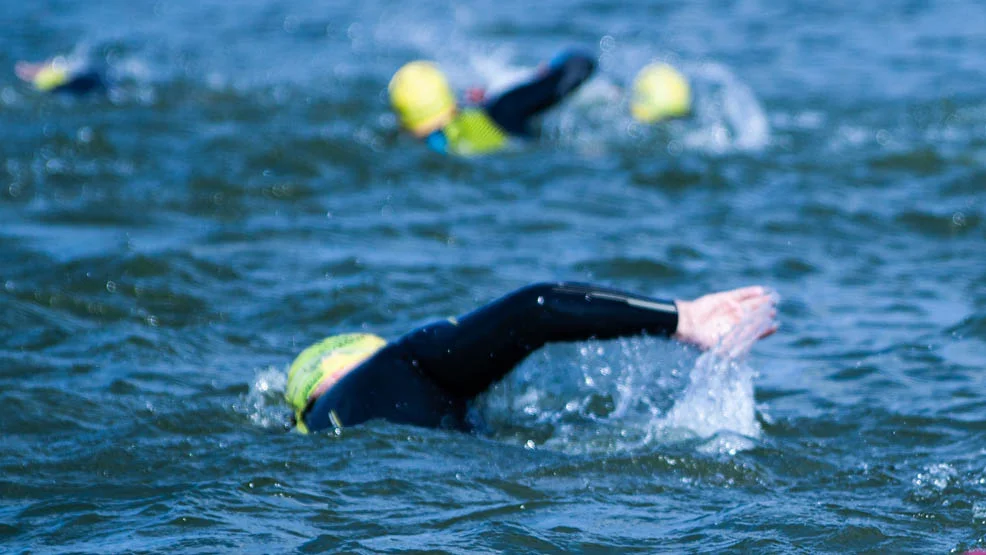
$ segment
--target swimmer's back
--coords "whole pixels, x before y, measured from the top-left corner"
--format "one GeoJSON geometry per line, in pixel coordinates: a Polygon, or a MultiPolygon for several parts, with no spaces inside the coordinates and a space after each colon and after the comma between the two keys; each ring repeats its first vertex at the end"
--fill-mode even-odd
{"type": "Polygon", "coordinates": [[[402,338],[395,343],[386,346],[346,375],[315,402],[305,416],[305,423],[309,430],[319,430],[334,427],[352,426],[376,418],[426,427],[440,427],[467,430],[468,426],[465,421],[466,399],[450,395],[415,367],[413,356],[406,339],[402,338]]]}

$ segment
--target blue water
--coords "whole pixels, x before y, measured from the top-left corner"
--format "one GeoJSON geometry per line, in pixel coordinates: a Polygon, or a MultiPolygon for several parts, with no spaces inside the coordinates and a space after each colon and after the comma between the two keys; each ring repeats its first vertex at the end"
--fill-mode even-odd
{"type": "Polygon", "coordinates": [[[946,553],[986,545],[986,113],[986,8],[979,2],[784,3],[715,0],[680,3],[519,2],[422,3],[107,2],[4,2],[0,22],[0,377],[0,546],[4,552],[565,552],[946,553]],[[478,403],[493,432],[477,436],[376,422],[313,437],[285,433],[284,369],[302,348],[328,334],[365,329],[392,338],[417,325],[467,310],[532,280],[592,281],[662,297],[689,298],[714,290],[761,282],[779,292],[781,329],[740,360],[719,360],[655,338],[552,346],[533,356],[478,403]],[[602,71],[569,103],[543,121],[543,138],[509,154],[474,160],[442,158],[399,134],[386,102],[386,85],[395,68],[416,57],[438,60],[455,86],[503,87],[571,44],[594,51],[602,71]],[[639,67],[655,59],[675,63],[692,78],[699,95],[696,119],[650,128],[629,121],[619,91],[639,67]],[[106,63],[117,83],[109,93],[80,99],[41,96],[16,81],[12,64],[59,54],[106,63]]]}

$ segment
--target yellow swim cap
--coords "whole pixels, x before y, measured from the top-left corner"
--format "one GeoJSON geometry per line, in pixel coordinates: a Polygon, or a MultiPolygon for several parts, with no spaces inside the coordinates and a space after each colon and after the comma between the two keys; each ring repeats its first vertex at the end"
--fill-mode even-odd
{"type": "Polygon", "coordinates": [[[640,70],[633,83],[633,96],[631,102],[631,114],[637,120],[644,123],[652,123],[667,119],[686,116],[691,110],[691,96],[690,87],[685,77],[679,72],[667,64],[659,63],[653,63],[640,70]]]}
{"type": "Polygon", "coordinates": [[[355,334],[338,335],[327,338],[305,349],[294,361],[289,370],[285,398],[295,411],[297,426],[301,431],[307,432],[302,417],[312,394],[325,380],[340,376],[347,370],[366,360],[387,343],[381,338],[371,334],[355,334]]]}
{"type": "Polygon", "coordinates": [[[450,119],[456,108],[456,101],[447,80],[435,64],[424,61],[414,61],[403,66],[394,76],[388,86],[391,103],[403,126],[419,137],[425,136],[441,127],[450,119]]]}
{"type": "Polygon", "coordinates": [[[32,80],[33,85],[40,91],[46,92],[56,88],[61,85],[65,84],[68,80],[68,70],[64,62],[57,58],[51,62],[46,64],[39,70],[32,80]]]}

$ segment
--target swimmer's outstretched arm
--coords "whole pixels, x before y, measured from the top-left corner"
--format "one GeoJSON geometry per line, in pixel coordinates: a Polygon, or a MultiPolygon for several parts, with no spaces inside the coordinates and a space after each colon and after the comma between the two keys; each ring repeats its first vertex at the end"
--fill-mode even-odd
{"type": "Polygon", "coordinates": [[[544,65],[536,76],[529,81],[504,92],[495,98],[487,100],[485,107],[487,112],[494,121],[509,133],[519,136],[528,136],[531,132],[529,125],[532,118],[557,104],[580,87],[594,72],[596,65],[593,55],[575,50],[566,50],[555,56],[548,64],[544,65]]]}
{"type": "Polygon", "coordinates": [[[455,320],[433,324],[417,329],[398,340],[417,368],[454,394],[469,397],[478,395],[509,372],[530,353],[551,342],[605,339],[644,334],[669,336],[707,348],[713,346],[720,336],[739,320],[745,312],[772,301],[763,288],[753,287],[705,296],[691,302],[654,299],[613,289],[578,283],[540,283],[519,289],[455,320]]]}

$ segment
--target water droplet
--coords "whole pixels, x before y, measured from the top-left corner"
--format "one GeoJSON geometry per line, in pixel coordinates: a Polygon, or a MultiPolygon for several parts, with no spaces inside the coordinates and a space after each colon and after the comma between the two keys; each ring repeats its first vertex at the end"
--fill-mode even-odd
{"type": "Polygon", "coordinates": [[[17,101],[17,93],[13,89],[9,87],[5,87],[0,94],[0,100],[6,105],[10,105],[17,101]]]}
{"type": "Polygon", "coordinates": [[[56,158],[52,158],[46,162],[45,167],[46,171],[50,174],[54,174],[59,173],[63,170],[64,166],[63,162],[56,158]]]}
{"type": "Polygon", "coordinates": [[[955,212],[952,217],[952,223],[958,227],[962,227],[966,224],[966,220],[965,216],[963,212],[955,212]]]}
{"type": "Polygon", "coordinates": [[[525,444],[525,448],[528,449],[533,449],[535,448],[535,444],[533,440],[527,440],[527,442],[525,444]]]}
{"type": "Polygon", "coordinates": [[[538,305],[544,305],[545,300],[543,296],[538,296],[537,301],[538,305]]]}
{"type": "Polygon", "coordinates": [[[352,47],[356,47],[356,43],[362,38],[363,34],[363,29],[361,24],[357,23],[352,23],[347,30],[347,37],[350,39],[352,47]]]}
{"type": "Polygon", "coordinates": [[[112,281],[107,281],[106,286],[106,290],[111,293],[115,293],[117,289],[117,285],[112,281]]]}
{"type": "Polygon", "coordinates": [[[299,27],[299,22],[298,17],[294,16],[288,16],[284,18],[283,26],[283,30],[288,33],[291,34],[295,33],[299,27]]]}

